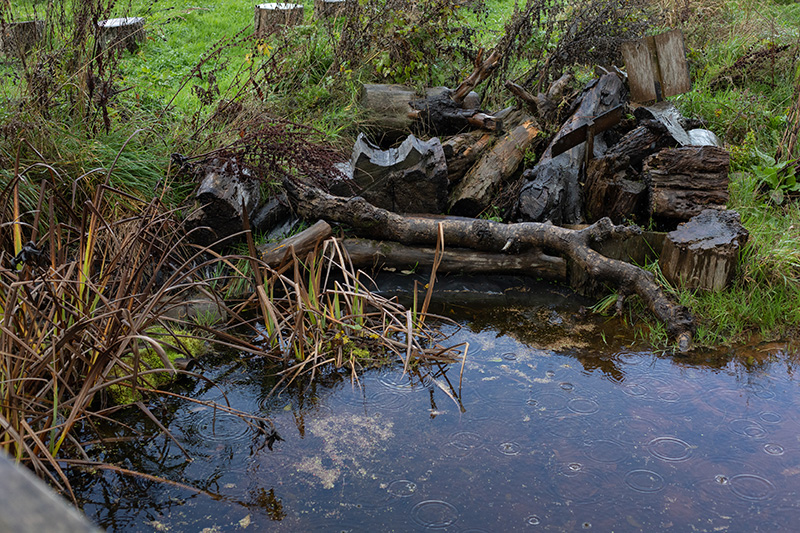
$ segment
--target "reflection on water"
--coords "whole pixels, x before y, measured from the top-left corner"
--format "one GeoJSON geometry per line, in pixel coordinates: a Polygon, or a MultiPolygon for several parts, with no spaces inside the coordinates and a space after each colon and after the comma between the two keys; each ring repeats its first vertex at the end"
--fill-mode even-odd
{"type": "Polygon", "coordinates": [[[800,514],[800,398],[791,358],[778,350],[757,352],[750,367],[702,354],[713,364],[691,364],[679,358],[660,357],[619,344],[633,335],[618,324],[606,325],[581,316],[575,308],[538,308],[491,312],[468,320],[455,339],[471,343],[458,404],[446,392],[458,397],[460,366],[404,376],[400,367],[366,372],[354,388],[348,377],[329,376],[311,387],[266,397],[274,382],[262,360],[209,362],[208,376],[218,380],[221,390],[199,383],[186,385],[197,397],[221,399],[223,392],[233,407],[270,417],[285,442],[276,442],[272,451],[262,444],[263,436],[238,418],[201,405],[168,399],[153,406],[194,460],[188,463],[180,449],[147,420],[130,419],[131,433],[116,427],[109,437],[121,440],[135,432],[145,435],[135,441],[91,450],[100,458],[200,489],[196,492],[150,480],[97,472],[74,475],[88,516],[106,529],[122,531],[520,531],[658,531],[795,531],[800,514]]]}

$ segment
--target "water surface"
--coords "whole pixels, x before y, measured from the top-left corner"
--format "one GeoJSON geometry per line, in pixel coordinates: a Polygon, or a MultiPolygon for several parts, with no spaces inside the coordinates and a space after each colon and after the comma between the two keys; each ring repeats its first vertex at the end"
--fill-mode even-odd
{"type": "Polygon", "coordinates": [[[283,439],[270,450],[262,434],[236,417],[193,403],[168,398],[152,405],[194,461],[149,422],[130,416],[130,430],[115,428],[107,446],[92,448],[97,457],[203,490],[198,492],[145,479],[97,471],[76,476],[85,513],[96,523],[113,531],[575,531],[793,531],[800,517],[800,397],[793,358],[777,345],[752,347],[735,354],[704,354],[688,360],[651,353],[629,345],[634,333],[620,322],[584,316],[574,300],[550,296],[547,303],[528,307],[502,307],[462,316],[463,327],[453,340],[470,344],[459,392],[460,365],[403,373],[401,366],[363,372],[354,385],[348,375],[329,375],[311,387],[292,387],[277,398],[266,396],[275,381],[265,360],[240,358],[207,360],[205,375],[217,381],[219,389],[197,381],[183,385],[196,398],[223,400],[223,392],[234,407],[270,418],[283,439]]]}

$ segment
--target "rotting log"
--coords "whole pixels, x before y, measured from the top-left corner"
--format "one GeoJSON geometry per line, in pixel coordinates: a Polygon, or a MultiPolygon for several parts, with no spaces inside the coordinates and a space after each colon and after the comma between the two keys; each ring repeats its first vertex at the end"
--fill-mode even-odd
{"type": "Polygon", "coordinates": [[[376,239],[396,241],[407,245],[420,244],[435,245],[441,230],[445,246],[465,248],[496,253],[517,253],[524,249],[537,248],[548,254],[557,255],[575,263],[597,281],[615,286],[619,295],[617,306],[620,311],[625,298],[634,294],[638,295],[655,316],[664,323],[670,336],[681,351],[689,351],[695,328],[693,319],[688,309],[676,303],[663,292],[652,274],[634,265],[605,257],[591,248],[591,243],[602,241],[616,235],[634,235],[640,233],[640,228],[616,226],[608,219],[603,219],[581,230],[572,230],[544,223],[527,223],[507,224],[479,219],[432,218],[404,216],[374,207],[360,197],[348,198],[334,197],[314,187],[293,180],[284,180],[287,194],[299,215],[303,217],[339,222],[350,226],[363,236],[376,239]]]}
{"type": "MultiPolygon", "coordinates": [[[[518,214],[523,220],[540,221],[550,221],[555,224],[580,222],[582,214],[580,196],[580,173],[585,160],[586,143],[582,143],[553,158],[553,146],[560,138],[585,125],[593,118],[606,112],[619,105],[624,95],[624,87],[619,77],[615,74],[607,74],[587,85],[576,110],[563,126],[543,154],[536,166],[525,171],[523,177],[527,180],[520,193],[516,208],[518,214]]],[[[593,138],[593,157],[603,155],[607,147],[602,133],[593,138]]]]}
{"type": "Polygon", "coordinates": [[[586,220],[591,222],[607,216],[616,224],[622,223],[626,220],[632,220],[640,223],[643,219],[647,200],[647,187],[643,182],[630,179],[629,171],[630,167],[629,158],[624,155],[606,156],[591,160],[586,171],[586,181],[583,188],[584,192],[584,211],[586,220]]]}
{"type": "Polygon", "coordinates": [[[529,116],[513,129],[507,133],[494,144],[467,173],[452,193],[450,200],[450,212],[455,215],[462,216],[476,216],[489,206],[499,186],[516,172],[525,155],[526,151],[530,147],[540,130],[533,118],[529,116]]]}
{"type": "Polygon", "coordinates": [[[747,241],[750,233],[741,225],[739,214],[734,211],[723,211],[707,209],[667,235],[659,262],[665,278],[672,283],[686,289],[699,289],[717,292],[723,290],[732,282],[737,270],[740,251],[747,241]]]}
{"type": "Polygon", "coordinates": [[[728,193],[730,156],[726,150],[712,146],[686,146],[677,148],[663,150],[645,160],[643,173],[650,190],[650,214],[657,218],[686,221],[710,206],[723,209],[728,199],[728,193]]]}
{"type": "Polygon", "coordinates": [[[521,103],[529,110],[532,115],[538,118],[544,123],[548,123],[556,118],[559,105],[564,96],[564,93],[574,78],[571,74],[565,74],[552,83],[547,93],[539,93],[535,96],[519,85],[510,81],[506,82],[505,86],[515,97],[521,103]]]}
{"type": "Polygon", "coordinates": [[[261,38],[278,29],[282,26],[291,26],[304,23],[304,9],[302,4],[284,3],[264,3],[255,5],[254,12],[254,17],[255,37],[261,38]]]}
{"type": "Polygon", "coordinates": [[[108,48],[120,52],[125,49],[132,53],[136,51],[145,38],[145,18],[141,17],[125,17],[99,21],[97,24],[100,47],[104,49],[108,48]]]}
{"type": "MultiPolygon", "coordinates": [[[[456,273],[473,274],[482,273],[505,274],[524,274],[554,281],[566,281],[566,262],[562,258],[547,255],[535,248],[522,251],[518,254],[491,253],[462,248],[447,248],[442,253],[437,271],[444,273],[456,273]]],[[[428,246],[410,246],[391,241],[380,241],[365,239],[349,238],[342,240],[342,245],[349,255],[354,266],[373,269],[390,268],[405,270],[421,267],[425,268],[433,266],[436,256],[436,249],[428,246]]]]}
{"type": "Polygon", "coordinates": [[[460,180],[473,165],[493,144],[497,140],[497,136],[479,130],[475,130],[454,136],[441,143],[446,160],[448,175],[448,180],[451,185],[460,180]]]}
{"type": "Polygon", "coordinates": [[[213,245],[218,250],[234,243],[221,241],[241,232],[244,228],[244,215],[243,208],[247,210],[248,216],[255,211],[261,200],[259,182],[251,177],[247,170],[239,167],[233,159],[222,163],[216,160],[209,163],[202,176],[195,197],[196,207],[185,220],[184,227],[190,232],[193,241],[202,245],[213,245]]]}

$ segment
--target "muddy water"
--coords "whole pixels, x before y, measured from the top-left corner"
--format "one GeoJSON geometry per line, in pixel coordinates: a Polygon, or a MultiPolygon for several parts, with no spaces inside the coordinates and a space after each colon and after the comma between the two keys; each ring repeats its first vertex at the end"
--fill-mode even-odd
{"type": "Polygon", "coordinates": [[[800,386],[794,372],[794,359],[777,346],[751,347],[736,360],[721,354],[706,354],[691,361],[656,355],[628,345],[633,334],[623,324],[582,317],[573,301],[525,308],[486,309],[478,315],[462,317],[464,326],[453,339],[471,343],[458,402],[449,397],[458,393],[460,366],[403,375],[401,368],[366,371],[352,387],[348,377],[327,376],[311,388],[289,390],[277,398],[265,399],[274,382],[262,360],[237,358],[206,361],[206,375],[218,381],[219,389],[198,381],[184,384],[184,391],[199,398],[223,400],[223,392],[234,407],[270,417],[284,440],[269,449],[263,437],[236,417],[199,405],[167,398],[153,407],[194,460],[188,463],[180,449],[147,421],[131,416],[129,430],[115,429],[107,446],[92,448],[96,457],[197,488],[203,492],[100,471],[76,476],[85,513],[98,525],[116,531],[580,531],[793,531],[800,522],[800,386]]]}

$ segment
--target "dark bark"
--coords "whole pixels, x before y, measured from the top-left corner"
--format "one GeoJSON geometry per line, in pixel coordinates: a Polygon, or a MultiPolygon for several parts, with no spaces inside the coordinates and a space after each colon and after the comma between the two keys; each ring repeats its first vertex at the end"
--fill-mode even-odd
{"type": "MultiPolygon", "coordinates": [[[[479,273],[508,274],[524,274],[555,281],[566,281],[566,262],[560,257],[549,256],[534,248],[515,254],[510,254],[483,252],[462,248],[452,248],[446,247],[442,255],[438,272],[474,274],[479,273]]],[[[424,268],[433,266],[436,252],[435,248],[424,246],[409,246],[391,241],[378,241],[366,239],[343,239],[342,244],[356,267],[378,269],[388,267],[404,270],[420,267],[424,268]]]]}
{"type": "Polygon", "coordinates": [[[728,192],[730,156],[726,150],[711,146],[688,146],[678,148],[663,150],[647,159],[644,165],[644,177],[650,188],[650,213],[657,218],[676,220],[687,220],[709,207],[724,207],[728,199],[728,192]]]}
{"type": "Polygon", "coordinates": [[[489,57],[483,60],[483,50],[481,50],[478,55],[475,62],[475,69],[472,74],[459,85],[453,92],[451,98],[457,105],[461,106],[465,98],[474,88],[488,77],[500,65],[501,55],[497,50],[493,50],[489,57]]]}
{"type": "MultiPolygon", "coordinates": [[[[591,119],[619,105],[624,95],[624,87],[617,74],[606,74],[587,87],[576,110],[564,125],[548,147],[535,167],[526,171],[522,176],[526,179],[517,206],[517,212],[522,219],[536,221],[550,221],[556,224],[578,222],[582,219],[580,196],[580,174],[585,158],[586,143],[582,143],[555,157],[551,156],[553,145],[559,138],[584,125],[591,119]]],[[[602,134],[595,137],[593,145],[595,156],[603,155],[607,147],[602,134]]]]}
{"type": "Polygon", "coordinates": [[[647,189],[643,182],[630,179],[629,172],[630,166],[628,157],[624,155],[612,156],[607,155],[590,161],[586,174],[586,182],[584,186],[584,210],[587,221],[594,221],[607,216],[616,224],[622,223],[626,220],[641,222],[646,209],[647,189]]]}
{"type": "Polygon", "coordinates": [[[672,283],[688,289],[700,289],[712,291],[721,291],[731,283],[737,270],[740,250],[747,242],[750,233],[741,225],[739,214],[734,211],[722,211],[710,209],[704,211],[667,235],[659,262],[665,277],[672,283]]]}
{"type": "Polygon", "coordinates": [[[634,294],[638,295],[659,320],[664,322],[671,337],[675,339],[683,352],[689,349],[694,329],[693,319],[689,311],[669,298],[656,283],[653,275],[631,264],[605,257],[591,248],[591,244],[618,235],[639,234],[638,228],[615,226],[606,218],[582,230],[573,230],[542,223],[528,223],[508,224],[476,219],[407,217],[374,207],[361,198],[339,198],[304,184],[286,180],[285,185],[287,193],[300,216],[345,223],[366,237],[400,242],[407,245],[420,244],[432,245],[436,243],[440,226],[446,247],[457,247],[495,253],[515,253],[535,247],[548,254],[562,256],[578,265],[594,279],[606,282],[616,287],[620,295],[620,307],[624,298],[634,294]]]}
{"type": "Polygon", "coordinates": [[[448,179],[451,185],[463,178],[466,173],[479,158],[492,146],[496,139],[496,136],[483,131],[471,131],[450,138],[442,143],[442,146],[447,163],[448,179]]]}

